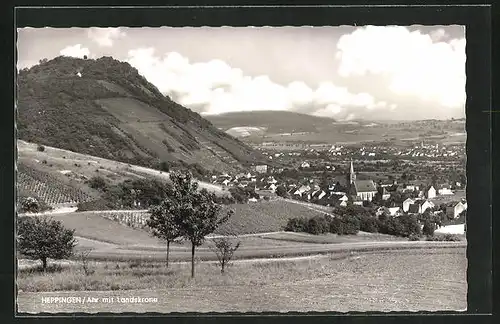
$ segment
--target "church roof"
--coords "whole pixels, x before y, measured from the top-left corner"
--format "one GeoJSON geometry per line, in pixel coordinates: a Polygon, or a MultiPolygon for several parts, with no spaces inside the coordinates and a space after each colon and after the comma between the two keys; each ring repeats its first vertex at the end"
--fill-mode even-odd
{"type": "Polygon", "coordinates": [[[354,182],[355,186],[356,192],[373,192],[377,191],[376,187],[373,181],[374,180],[357,180],[354,182]]]}

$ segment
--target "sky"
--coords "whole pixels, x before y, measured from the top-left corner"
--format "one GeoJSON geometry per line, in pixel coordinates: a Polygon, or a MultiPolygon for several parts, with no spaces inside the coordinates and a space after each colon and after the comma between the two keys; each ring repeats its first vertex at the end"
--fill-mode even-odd
{"type": "Polygon", "coordinates": [[[403,120],[465,118],[465,61],[465,28],[461,26],[364,26],[306,27],[257,27],[109,28],[18,28],[17,55],[17,69],[35,65],[43,58],[51,59],[60,55],[93,58],[108,56],[128,62],[163,93],[183,105],[202,114],[217,114],[235,111],[284,110],[334,118],[338,120],[364,119],[379,120],[403,120]]]}

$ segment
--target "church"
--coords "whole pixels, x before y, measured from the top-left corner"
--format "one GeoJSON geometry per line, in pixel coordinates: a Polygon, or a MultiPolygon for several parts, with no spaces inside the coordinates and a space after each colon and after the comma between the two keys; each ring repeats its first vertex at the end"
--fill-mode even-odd
{"type": "Polygon", "coordinates": [[[352,160],[350,165],[349,180],[349,190],[350,194],[360,200],[365,201],[372,201],[377,192],[376,184],[371,180],[357,180],[352,160]]]}

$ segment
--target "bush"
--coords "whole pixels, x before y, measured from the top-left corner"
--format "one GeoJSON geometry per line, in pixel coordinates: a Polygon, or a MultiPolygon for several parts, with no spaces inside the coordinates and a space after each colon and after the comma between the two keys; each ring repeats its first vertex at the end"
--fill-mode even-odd
{"type": "Polygon", "coordinates": [[[329,232],[334,234],[343,235],[344,231],[344,224],[340,217],[334,217],[336,218],[332,218],[329,223],[329,232]]]}
{"type": "Polygon", "coordinates": [[[425,239],[428,241],[461,241],[461,238],[458,236],[454,234],[448,234],[450,233],[442,235],[429,236],[425,239]]]}
{"type": "Polygon", "coordinates": [[[408,238],[409,241],[420,241],[420,236],[413,234],[411,234],[408,238]]]}
{"type": "Polygon", "coordinates": [[[314,217],[309,219],[307,223],[306,231],[311,234],[315,234],[315,235],[327,233],[328,232],[330,227],[328,222],[325,217],[320,216],[316,216],[314,217]]]}
{"type": "Polygon", "coordinates": [[[378,232],[379,222],[376,218],[368,216],[364,216],[360,218],[360,230],[365,232],[374,233],[378,232]]]}
{"type": "Polygon", "coordinates": [[[385,234],[397,236],[401,236],[401,232],[402,234],[404,232],[404,228],[400,221],[397,218],[389,217],[384,221],[381,221],[381,224],[379,228],[379,232],[385,234]]]}
{"type": "Polygon", "coordinates": [[[359,232],[360,228],[360,220],[356,217],[343,217],[344,229],[344,235],[355,235],[359,232]]]}
{"type": "Polygon", "coordinates": [[[424,222],[424,225],[422,231],[424,235],[429,236],[433,236],[434,234],[435,228],[435,224],[430,221],[431,220],[426,219],[424,222]]]}
{"type": "Polygon", "coordinates": [[[296,217],[298,218],[290,218],[287,223],[284,229],[285,231],[298,232],[307,232],[307,230],[308,222],[306,218],[302,218],[296,217]]]}
{"type": "Polygon", "coordinates": [[[162,161],[159,166],[159,168],[161,171],[168,172],[170,171],[170,167],[168,163],[169,162],[163,161],[162,161]]]}
{"type": "Polygon", "coordinates": [[[39,145],[37,148],[37,151],[42,152],[46,151],[45,150],[45,147],[43,145],[39,145]]]}
{"type": "Polygon", "coordinates": [[[421,228],[419,223],[416,217],[411,215],[404,215],[397,218],[396,219],[402,224],[403,228],[403,232],[399,234],[399,236],[408,237],[413,234],[414,235],[420,235],[421,233],[421,228]]]}
{"type": "Polygon", "coordinates": [[[106,187],[106,182],[104,178],[99,176],[95,176],[90,179],[88,183],[91,188],[99,190],[104,190],[106,187]]]}
{"type": "Polygon", "coordinates": [[[264,198],[262,198],[266,201],[269,201],[270,199],[270,197],[268,196],[264,196],[264,198]]]}

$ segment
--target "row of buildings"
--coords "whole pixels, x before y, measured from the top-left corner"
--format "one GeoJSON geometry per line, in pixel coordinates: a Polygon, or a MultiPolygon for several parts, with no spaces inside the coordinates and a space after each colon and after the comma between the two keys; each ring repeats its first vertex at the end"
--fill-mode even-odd
{"type": "MultiPolygon", "coordinates": [[[[242,188],[249,187],[257,191],[262,190],[273,192],[280,191],[281,196],[286,190],[286,195],[294,199],[316,203],[327,206],[346,206],[350,203],[357,205],[364,205],[368,202],[373,202],[376,197],[382,201],[386,201],[402,194],[410,194],[411,198],[401,201],[392,200],[389,207],[380,206],[380,210],[395,216],[404,213],[423,214],[428,208],[435,209],[436,205],[433,201],[438,201],[440,197],[454,194],[449,183],[437,186],[415,182],[411,182],[404,185],[398,185],[396,181],[376,184],[373,180],[363,180],[357,178],[352,161],[351,160],[349,174],[345,178],[340,177],[337,182],[331,182],[326,185],[320,186],[315,180],[310,180],[306,183],[281,183],[273,176],[255,175],[251,173],[242,173],[232,176],[225,174],[213,177],[213,183],[219,184],[226,187],[232,187],[236,186],[242,188]]],[[[456,211],[446,211],[456,218],[467,206],[465,201],[461,201],[450,207],[456,208],[456,211]]]]}

